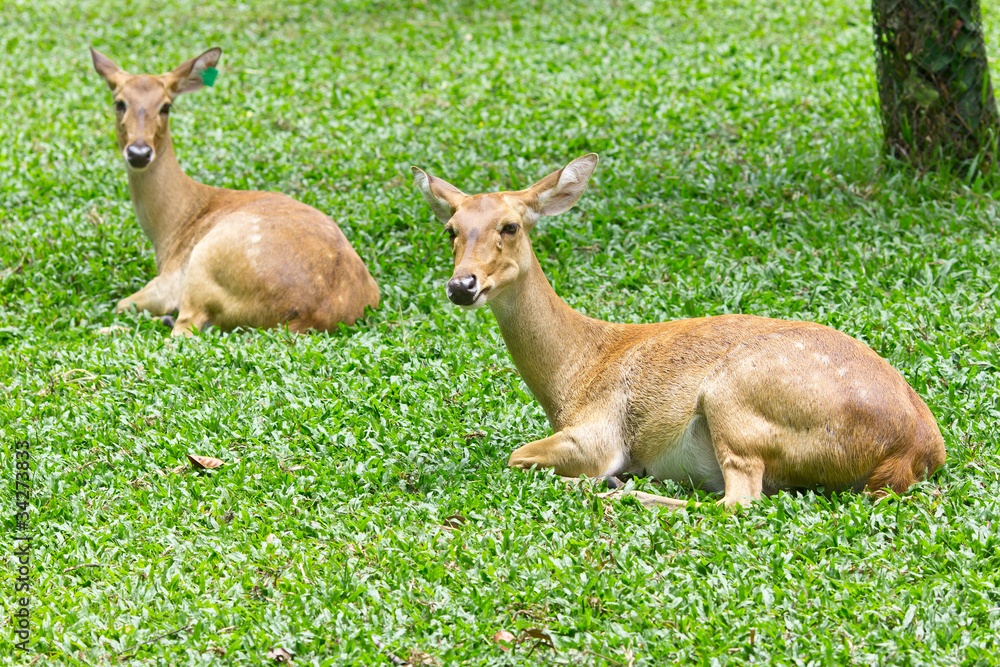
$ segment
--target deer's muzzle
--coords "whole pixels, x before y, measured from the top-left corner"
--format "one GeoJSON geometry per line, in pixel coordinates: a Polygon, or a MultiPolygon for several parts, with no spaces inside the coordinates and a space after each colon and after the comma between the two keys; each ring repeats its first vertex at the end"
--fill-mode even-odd
{"type": "Polygon", "coordinates": [[[153,148],[146,144],[138,142],[128,146],[125,151],[125,157],[130,166],[139,169],[146,167],[152,161],[153,155],[153,148]]]}
{"type": "Polygon", "coordinates": [[[478,282],[476,277],[472,274],[463,277],[453,278],[447,283],[446,291],[449,298],[454,304],[462,306],[468,306],[474,303],[479,293],[478,282]]]}

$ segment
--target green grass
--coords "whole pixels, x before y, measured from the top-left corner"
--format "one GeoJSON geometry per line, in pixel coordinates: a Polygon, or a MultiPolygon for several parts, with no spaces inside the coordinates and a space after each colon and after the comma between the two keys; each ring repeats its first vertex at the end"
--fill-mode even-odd
{"type": "MultiPolygon", "coordinates": [[[[16,437],[30,437],[34,460],[33,648],[47,665],[158,664],[263,664],[272,645],[295,651],[297,665],[389,665],[387,654],[444,665],[726,665],[765,664],[992,665],[1000,661],[1000,516],[999,208],[993,187],[880,169],[869,8],[863,1],[615,2],[256,3],[176,2],[102,3],[7,0],[0,12],[0,490],[7,539],[0,544],[0,664],[27,664],[13,648],[13,448],[16,437]],[[603,162],[577,209],[539,225],[533,240],[544,270],[567,302],[591,316],[636,323],[733,312],[820,321],[862,339],[891,362],[926,400],[940,423],[949,452],[946,468],[901,501],[874,505],[866,496],[776,496],[734,516],[713,508],[688,513],[648,512],[632,502],[604,503],[584,489],[566,491],[551,474],[510,472],[504,465],[513,447],[549,434],[548,423],[516,374],[489,312],[461,313],[443,295],[451,269],[445,234],[410,183],[408,166],[415,163],[471,192],[522,187],[589,150],[603,162]],[[164,71],[214,45],[225,50],[216,87],[179,99],[172,120],[178,156],[190,175],[211,185],[284,191],[333,215],[382,285],[382,307],[356,328],[328,335],[293,336],[277,331],[171,340],[166,329],[142,315],[115,315],[114,304],[154,276],[153,252],[135,222],[114,140],[110,97],[89,63],[90,43],[133,72],[164,71]],[[179,470],[189,452],[223,458],[227,465],[212,473],[179,470]],[[507,652],[490,639],[501,629],[526,638],[507,652]],[[97,331],[110,324],[128,329],[110,337],[97,331]]],[[[984,2],[990,54],[1000,56],[1000,10],[984,2]]]]}

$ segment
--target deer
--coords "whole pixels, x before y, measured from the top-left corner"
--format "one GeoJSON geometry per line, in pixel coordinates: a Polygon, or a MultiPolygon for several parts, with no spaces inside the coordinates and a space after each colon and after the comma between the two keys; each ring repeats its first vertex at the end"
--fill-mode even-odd
{"type": "Polygon", "coordinates": [[[553,435],[516,447],[508,460],[509,467],[551,469],[563,478],[607,480],[613,491],[601,495],[632,495],[645,507],[662,506],[679,509],[703,503],[620,488],[620,476],[653,476],[723,495],[718,503],[735,510],[781,490],[865,491],[880,498],[902,493],[937,470],[945,462],[945,443],[931,411],[898,371],[863,342],[819,323],[730,314],[647,324],[617,324],[590,318],[572,309],[552,289],[533,250],[530,233],[541,217],[559,215],[576,205],[599,162],[594,153],[580,157],[523,190],[470,195],[415,166],[411,168],[415,185],[450,237],[454,268],[445,290],[450,301],[467,311],[489,306],[518,373],[546,414],[553,435]]]}
{"type": "Polygon", "coordinates": [[[327,215],[282,193],[229,190],[202,184],[187,176],[178,163],[171,139],[169,117],[177,97],[213,84],[222,50],[215,47],[161,75],[130,75],[106,56],[91,48],[93,66],[112,91],[118,149],[125,163],[131,200],[138,223],[153,246],[157,275],[141,289],[116,303],[119,314],[133,308],[161,318],[171,328],[171,335],[193,335],[194,330],[285,327],[294,332],[335,330],[342,324],[351,325],[364,316],[366,307],[378,308],[379,288],[368,269],[336,223],[327,215]]]}

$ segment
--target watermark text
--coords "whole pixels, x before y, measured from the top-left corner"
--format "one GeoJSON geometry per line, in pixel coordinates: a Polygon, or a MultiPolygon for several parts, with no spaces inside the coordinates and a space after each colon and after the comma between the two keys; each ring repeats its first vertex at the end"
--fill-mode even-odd
{"type": "Polygon", "coordinates": [[[31,494],[31,470],[29,444],[27,439],[15,442],[14,474],[15,531],[13,537],[14,553],[13,551],[15,573],[13,626],[15,637],[15,646],[19,651],[27,652],[31,633],[30,615],[31,599],[31,525],[29,513],[31,494]]]}

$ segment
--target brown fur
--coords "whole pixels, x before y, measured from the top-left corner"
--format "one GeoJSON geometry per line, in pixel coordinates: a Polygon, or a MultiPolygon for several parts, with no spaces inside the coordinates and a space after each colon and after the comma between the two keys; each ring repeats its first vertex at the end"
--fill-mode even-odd
{"type": "MultiPolygon", "coordinates": [[[[553,291],[536,260],[528,234],[540,215],[558,214],[573,205],[582,193],[597,161],[593,154],[571,164],[524,191],[470,196],[414,167],[414,175],[427,201],[454,234],[455,281],[473,277],[482,290],[471,307],[490,304],[517,369],[549,418],[554,435],[519,447],[509,458],[511,467],[552,467],[559,475],[598,477],[622,473],[645,474],[688,482],[710,491],[724,492],[726,506],[744,504],[779,489],[814,488],[903,492],[945,463],[943,437],[927,407],[895,369],[864,344],[834,329],[814,323],[777,320],[745,315],[730,315],[642,325],[608,323],[583,316],[567,306],[553,291]],[[519,232],[501,234],[501,225],[518,223],[519,232]]],[[[636,493],[644,503],[683,507],[684,501],[636,493]]]]}
{"type": "Polygon", "coordinates": [[[117,303],[119,313],[133,306],[156,315],[179,313],[172,334],[184,334],[212,325],[224,330],[240,327],[268,328],[284,325],[297,332],[334,329],[342,322],[350,325],[363,316],[366,307],[378,307],[379,288],[362,261],[334,221],[322,213],[283,194],[227,190],[199,184],[184,174],[175,158],[165,106],[171,104],[178,94],[201,88],[200,72],[216,63],[221,52],[215,48],[161,76],[131,75],[92,49],[95,67],[111,88],[116,102],[127,106],[117,114],[116,134],[123,157],[130,146],[152,146],[154,156],[148,166],[128,169],[130,193],[139,222],[154,248],[158,275],[142,289],[117,303]]]}

